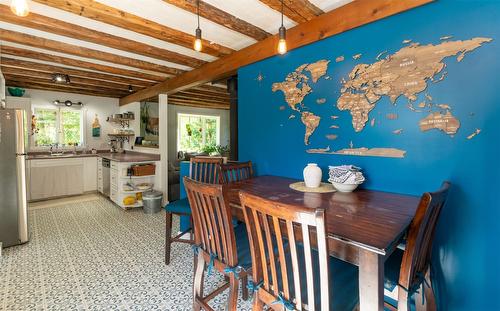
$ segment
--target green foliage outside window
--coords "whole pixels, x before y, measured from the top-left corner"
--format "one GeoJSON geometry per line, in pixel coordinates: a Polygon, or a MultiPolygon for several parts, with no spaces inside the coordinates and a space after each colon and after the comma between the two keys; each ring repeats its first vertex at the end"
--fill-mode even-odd
{"type": "Polygon", "coordinates": [[[57,142],[57,109],[35,109],[35,115],[37,119],[37,127],[38,131],[36,135],[35,146],[46,146],[54,144],[57,142]]]}
{"type": "Polygon", "coordinates": [[[195,115],[179,114],[178,119],[178,151],[197,152],[202,152],[205,146],[217,145],[219,142],[219,117],[205,116],[195,115]]]}
{"type": "Polygon", "coordinates": [[[70,110],[63,110],[61,111],[62,145],[74,145],[76,144],[81,145],[81,116],[80,111],[70,110]]]}
{"type": "Polygon", "coordinates": [[[35,108],[34,112],[37,122],[37,132],[35,135],[35,146],[48,146],[56,144],[67,146],[76,144],[81,145],[83,144],[82,137],[82,126],[81,111],[79,110],[41,108],[35,108]]]}

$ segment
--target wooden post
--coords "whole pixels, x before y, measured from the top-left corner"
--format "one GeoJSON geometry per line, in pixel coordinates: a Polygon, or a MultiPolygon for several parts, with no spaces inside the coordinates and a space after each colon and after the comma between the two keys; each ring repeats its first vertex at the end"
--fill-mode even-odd
{"type": "Polygon", "coordinates": [[[159,94],[159,139],[160,137],[159,144],[161,167],[161,173],[160,177],[163,195],[163,204],[167,204],[169,202],[168,191],[168,139],[168,94],[159,94]]]}
{"type": "Polygon", "coordinates": [[[237,161],[238,159],[238,79],[236,75],[227,80],[227,88],[229,93],[230,99],[230,160],[237,161]]]}

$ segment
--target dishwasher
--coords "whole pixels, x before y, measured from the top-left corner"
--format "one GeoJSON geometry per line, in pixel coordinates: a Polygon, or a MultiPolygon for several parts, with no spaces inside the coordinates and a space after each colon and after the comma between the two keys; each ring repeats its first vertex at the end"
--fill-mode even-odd
{"type": "Polygon", "coordinates": [[[110,160],[108,159],[103,158],[102,161],[102,169],[103,189],[103,194],[108,197],[110,197],[110,160]]]}

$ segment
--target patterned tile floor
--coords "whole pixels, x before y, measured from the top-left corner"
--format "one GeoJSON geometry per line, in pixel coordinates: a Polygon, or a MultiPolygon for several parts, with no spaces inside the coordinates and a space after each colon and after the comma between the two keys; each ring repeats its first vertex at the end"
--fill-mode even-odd
{"type": "MultiPolygon", "coordinates": [[[[31,241],[24,245],[5,249],[0,260],[0,310],[10,311],[19,310],[192,310],[192,270],[193,254],[189,245],[176,243],[173,246],[172,262],[168,267],[163,264],[164,230],[164,212],[147,216],[139,209],[124,212],[104,198],[96,196],[93,200],[73,201],[30,211],[31,241]]],[[[222,276],[215,274],[205,279],[207,292],[222,282],[222,276]]],[[[212,304],[216,310],[224,310],[226,293],[215,299],[212,304]]],[[[243,301],[240,298],[238,310],[251,310],[251,303],[243,301]]]]}

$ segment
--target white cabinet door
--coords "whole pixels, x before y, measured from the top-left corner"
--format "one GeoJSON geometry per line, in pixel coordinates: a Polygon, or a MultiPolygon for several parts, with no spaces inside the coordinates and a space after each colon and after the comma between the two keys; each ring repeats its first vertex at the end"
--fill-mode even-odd
{"type": "Polygon", "coordinates": [[[30,183],[29,187],[31,196],[30,195],[31,200],[37,200],[70,195],[83,194],[83,162],[81,158],[72,158],[68,159],[58,159],[36,160],[30,160],[30,183]]]}
{"type": "Polygon", "coordinates": [[[87,158],[83,158],[83,166],[84,188],[84,192],[96,191],[98,188],[98,182],[97,184],[98,178],[98,164],[97,157],[91,157],[87,158]]]}

